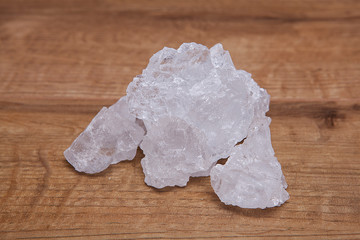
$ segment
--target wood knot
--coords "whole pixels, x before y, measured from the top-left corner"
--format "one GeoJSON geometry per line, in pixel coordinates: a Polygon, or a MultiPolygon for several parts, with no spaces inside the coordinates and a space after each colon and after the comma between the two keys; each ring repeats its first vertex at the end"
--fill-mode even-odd
{"type": "Polygon", "coordinates": [[[345,115],[338,112],[338,110],[334,109],[325,109],[323,112],[322,116],[324,120],[325,126],[328,128],[334,128],[338,119],[345,119],[345,115]]]}
{"type": "Polygon", "coordinates": [[[359,111],[360,111],[360,104],[354,104],[352,108],[354,109],[352,110],[359,111]]]}

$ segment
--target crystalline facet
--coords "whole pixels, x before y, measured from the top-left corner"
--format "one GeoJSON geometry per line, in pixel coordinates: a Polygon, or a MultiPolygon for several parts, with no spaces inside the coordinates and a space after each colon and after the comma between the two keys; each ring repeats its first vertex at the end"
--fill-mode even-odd
{"type": "Polygon", "coordinates": [[[146,155],[141,162],[145,176],[145,182],[149,185],[158,188],[169,186],[186,186],[190,176],[197,174],[200,175],[204,172],[208,175],[209,170],[213,164],[206,160],[210,158],[206,143],[206,136],[201,132],[183,120],[178,118],[162,118],[153,126],[147,125],[147,133],[143,141],[140,145],[146,155]]]}
{"type": "Polygon", "coordinates": [[[118,102],[108,108],[104,107],[94,118],[88,126],[64,153],[67,160],[77,171],[89,173],[96,173],[104,170],[111,164],[115,164],[124,160],[130,160],[134,158],[139,144],[143,138],[144,134],[144,129],[136,122],[136,118],[129,114],[129,113],[126,101],[126,97],[122,97],[118,102]]]}

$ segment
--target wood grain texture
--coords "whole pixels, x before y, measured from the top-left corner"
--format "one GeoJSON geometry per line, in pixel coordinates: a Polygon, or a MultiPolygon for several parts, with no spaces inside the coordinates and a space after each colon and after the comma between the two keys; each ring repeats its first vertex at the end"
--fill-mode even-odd
{"type": "Polygon", "coordinates": [[[174,238],[211,239],[228,238],[265,239],[360,239],[360,1],[315,0],[235,1],[114,1],[0,0],[0,239],[163,239],[174,238]],[[96,175],[87,175],[76,172],[65,160],[62,153],[86,126],[103,105],[110,105],[123,95],[129,82],[145,67],[151,55],[165,46],[177,48],[181,43],[192,41],[211,46],[220,41],[231,54],[235,65],[252,73],[255,80],[271,94],[272,98],[269,115],[272,119],[271,129],[273,145],[289,185],[290,200],[281,207],[263,210],[250,210],[227,206],[221,203],[213,192],[208,178],[192,178],[187,187],[157,190],[144,185],[140,159],[144,156],[139,150],[135,160],[119,163],[96,175]]]}

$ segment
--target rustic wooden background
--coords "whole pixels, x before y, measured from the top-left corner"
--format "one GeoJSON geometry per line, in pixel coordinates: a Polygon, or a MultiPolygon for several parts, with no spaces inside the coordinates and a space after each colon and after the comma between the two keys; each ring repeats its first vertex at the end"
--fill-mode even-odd
{"type": "Polygon", "coordinates": [[[360,1],[315,0],[211,1],[114,1],[0,0],[0,239],[32,238],[37,239],[134,239],[199,238],[320,239],[360,239],[360,1]],[[65,160],[62,153],[86,126],[103,105],[110,105],[123,95],[129,82],[146,67],[149,57],[165,46],[177,48],[182,42],[199,42],[209,47],[220,42],[229,50],[237,67],[252,72],[255,80],[271,94],[272,98],[269,115],[273,120],[271,126],[273,145],[289,185],[290,200],[281,207],[263,210],[250,210],[227,206],[221,203],[211,188],[209,178],[193,178],[185,188],[152,189],[144,184],[140,160],[144,155],[139,151],[134,161],[117,164],[98,175],[79,174],[65,160]]]}

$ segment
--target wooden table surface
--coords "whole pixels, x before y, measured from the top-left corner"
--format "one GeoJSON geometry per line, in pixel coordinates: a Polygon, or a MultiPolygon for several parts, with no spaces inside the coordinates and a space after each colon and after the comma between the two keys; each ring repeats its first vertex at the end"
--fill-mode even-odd
{"type": "Polygon", "coordinates": [[[0,239],[32,238],[37,239],[144,239],[191,238],[328,239],[360,239],[360,1],[315,0],[237,1],[114,1],[0,0],[0,239]],[[240,209],[222,204],[213,191],[208,177],[192,178],[186,188],[167,188],[159,190],[146,186],[140,163],[143,154],[139,150],[135,159],[112,166],[100,174],[88,175],[76,172],[63,156],[63,152],[103,106],[108,106],[124,95],[129,82],[146,67],[149,57],[165,46],[177,48],[182,42],[199,42],[209,47],[220,41],[231,54],[236,67],[252,73],[255,80],[271,94],[270,115],[273,146],[289,185],[290,200],[280,207],[263,210],[240,209]]]}

